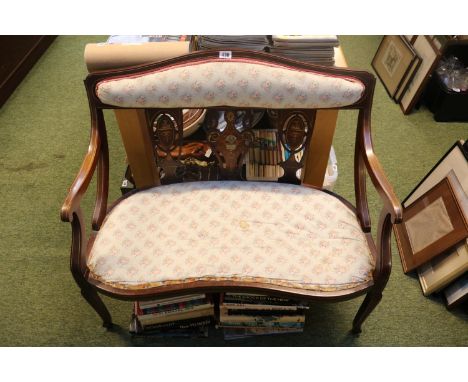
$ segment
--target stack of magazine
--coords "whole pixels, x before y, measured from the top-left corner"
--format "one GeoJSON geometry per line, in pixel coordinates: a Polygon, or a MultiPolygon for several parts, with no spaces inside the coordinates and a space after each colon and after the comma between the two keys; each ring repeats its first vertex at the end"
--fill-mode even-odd
{"type": "Polygon", "coordinates": [[[110,44],[137,44],[149,42],[163,42],[172,41],[176,42],[181,41],[190,41],[192,35],[110,35],[105,43],[110,44]]]}
{"type": "Polygon", "coordinates": [[[273,35],[271,39],[271,44],[269,50],[271,53],[301,61],[323,65],[334,65],[334,48],[339,46],[339,41],[337,35],[273,35]]]}
{"type": "Polygon", "coordinates": [[[161,299],[134,303],[134,318],[130,325],[130,332],[134,334],[148,334],[169,337],[208,337],[208,328],[214,319],[214,305],[210,297],[204,294],[194,294],[180,297],[161,299]]]}
{"type": "Polygon", "coordinates": [[[309,308],[300,302],[286,298],[244,293],[226,293],[220,295],[220,308],[219,327],[223,328],[224,332],[224,338],[227,340],[262,335],[282,334],[291,333],[299,333],[303,332],[305,320],[305,311],[309,308]]]}
{"type": "Polygon", "coordinates": [[[264,51],[269,44],[269,41],[266,35],[200,35],[198,38],[198,50],[220,50],[241,49],[257,51],[264,51]]]}

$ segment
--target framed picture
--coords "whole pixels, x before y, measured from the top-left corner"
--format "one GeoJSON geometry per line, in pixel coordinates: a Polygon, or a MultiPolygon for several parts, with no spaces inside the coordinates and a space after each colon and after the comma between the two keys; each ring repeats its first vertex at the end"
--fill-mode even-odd
{"type": "MultiPolygon", "coordinates": [[[[466,217],[468,213],[467,199],[468,197],[468,151],[464,147],[465,142],[461,140],[454,143],[449,149],[402,202],[404,209],[410,205],[444,178],[449,177],[452,183],[454,191],[460,201],[460,205],[466,217]]],[[[443,288],[458,277],[468,270],[468,243],[466,242],[458,247],[453,251],[439,256],[418,268],[419,280],[424,294],[428,295],[443,288]]]]}
{"type": "Polygon", "coordinates": [[[468,301],[468,272],[444,290],[444,293],[446,301],[446,305],[448,309],[453,309],[464,301],[468,301]]]}
{"type": "Polygon", "coordinates": [[[468,237],[468,224],[457,200],[449,177],[446,177],[413,203],[403,210],[403,223],[395,225],[395,234],[404,273],[408,273],[426,262],[450,249],[460,242],[468,237]]]}
{"type": "MultiPolygon", "coordinates": [[[[468,150],[465,148],[466,144],[464,140],[460,140],[455,142],[436,164],[432,168],[424,177],[421,181],[408,195],[401,204],[406,208],[423,195],[448,175],[452,171],[457,180],[456,182],[451,182],[456,186],[460,183],[461,189],[455,186],[455,190],[460,200],[464,200],[468,194],[468,150]]],[[[464,208],[464,203],[462,203],[462,208],[464,208]]]]}
{"type": "Polygon", "coordinates": [[[415,60],[413,62],[405,75],[398,88],[394,96],[394,100],[398,103],[400,102],[403,96],[408,88],[409,83],[412,81],[422,61],[420,57],[416,56],[415,60]]]}
{"type": "Polygon", "coordinates": [[[424,295],[427,296],[442,289],[466,272],[468,272],[468,241],[465,241],[457,246],[454,251],[441,255],[424,264],[418,268],[418,275],[422,290],[424,295]]]}
{"type": "Polygon", "coordinates": [[[405,114],[409,114],[411,112],[418,101],[428,81],[440,58],[440,54],[439,50],[429,36],[422,35],[418,35],[414,41],[413,46],[417,54],[422,60],[419,68],[411,81],[410,81],[404,94],[400,101],[401,108],[405,114]]]}
{"type": "Polygon", "coordinates": [[[410,44],[403,36],[384,36],[372,61],[372,66],[391,98],[393,98],[397,90],[408,71],[412,65],[417,55],[415,51],[410,44]]]}
{"type": "Polygon", "coordinates": [[[417,37],[417,35],[404,35],[405,39],[411,44],[413,44],[415,40],[417,37]]]}

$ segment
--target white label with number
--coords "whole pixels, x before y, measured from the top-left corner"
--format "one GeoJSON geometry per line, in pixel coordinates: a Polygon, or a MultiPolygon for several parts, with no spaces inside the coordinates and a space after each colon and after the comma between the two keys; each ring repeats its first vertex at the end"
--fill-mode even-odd
{"type": "Polygon", "coordinates": [[[232,52],[230,51],[220,51],[219,54],[219,58],[226,59],[231,59],[232,57],[232,52]]]}

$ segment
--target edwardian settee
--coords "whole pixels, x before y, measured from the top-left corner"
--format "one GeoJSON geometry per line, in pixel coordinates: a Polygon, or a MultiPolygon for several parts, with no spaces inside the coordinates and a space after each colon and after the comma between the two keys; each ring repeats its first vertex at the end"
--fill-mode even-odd
{"type": "Polygon", "coordinates": [[[61,219],[72,224],[71,272],[83,296],[101,317],[106,328],[112,325],[111,317],[97,292],[120,299],[139,300],[198,292],[240,291],[294,297],[303,300],[339,301],[367,294],[353,322],[353,332],[360,332],[362,323],[380,301],[391,270],[390,238],[392,225],[401,221],[402,209],[373,151],[370,118],[375,79],[368,72],[315,66],[261,53],[234,51],[227,59],[215,52],[198,52],[163,62],[88,75],[85,81],[91,114],[91,133],[89,149],[61,210],[61,219]],[[153,111],[149,127],[159,154],[157,167],[164,169],[166,177],[175,176],[182,162],[173,154],[183,143],[182,108],[208,108],[205,124],[207,143],[216,157],[218,181],[176,183],[135,190],[108,206],[109,158],[103,109],[143,108],[153,111]],[[354,169],[356,206],[331,192],[301,184],[297,174],[304,161],[297,153],[307,149],[317,109],[357,109],[359,113],[356,132],[354,169]],[[277,182],[245,182],[242,169],[244,155],[253,143],[251,110],[269,109],[275,112],[277,133],[283,149],[291,155],[279,165],[285,170],[277,182]],[[375,244],[371,236],[371,227],[366,194],[366,172],[384,202],[375,244]],[[86,238],[80,202],[97,168],[97,193],[90,236],[86,238]],[[241,128],[237,125],[235,112],[246,111],[241,128]],[[224,112],[225,128],[219,129],[217,115],[224,112]]]}

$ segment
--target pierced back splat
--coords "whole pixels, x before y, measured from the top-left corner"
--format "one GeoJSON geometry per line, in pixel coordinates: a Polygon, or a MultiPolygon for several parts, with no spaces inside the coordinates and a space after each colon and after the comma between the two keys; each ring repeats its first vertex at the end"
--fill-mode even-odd
{"type": "Polygon", "coordinates": [[[308,146],[313,129],[316,114],[315,110],[295,110],[291,111],[287,110],[278,110],[277,126],[279,139],[284,149],[285,159],[278,164],[284,169],[284,175],[278,179],[278,182],[296,184],[300,184],[301,180],[297,176],[297,171],[304,166],[304,151],[308,146]]]}
{"type": "Polygon", "coordinates": [[[236,112],[229,110],[224,112],[224,118],[226,122],[226,128],[222,131],[218,130],[217,125],[217,121],[215,122],[213,115],[208,116],[208,141],[212,149],[218,160],[220,179],[242,179],[241,172],[243,159],[254,139],[253,134],[250,129],[251,123],[251,114],[242,120],[245,128],[242,132],[238,131],[235,125],[236,119],[236,112]],[[247,124],[250,126],[245,126],[247,124]]]}
{"type": "Polygon", "coordinates": [[[180,177],[178,169],[181,165],[179,161],[171,156],[171,151],[179,148],[179,155],[183,142],[183,118],[182,109],[176,109],[172,110],[157,110],[151,124],[153,144],[157,151],[161,152],[166,155],[158,157],[158,165],[164,172],[164,176],[168,178],[178,178],[180,177]]]}

